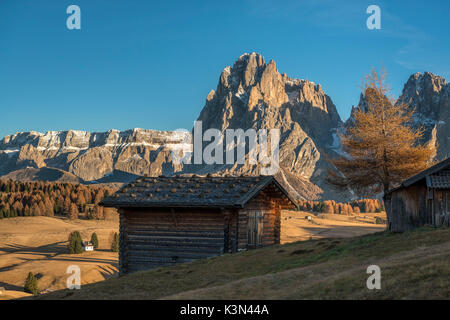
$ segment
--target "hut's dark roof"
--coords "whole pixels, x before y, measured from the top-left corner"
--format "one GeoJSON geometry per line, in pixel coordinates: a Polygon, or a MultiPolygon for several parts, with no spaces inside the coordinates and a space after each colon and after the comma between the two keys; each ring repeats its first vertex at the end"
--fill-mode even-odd
{"type": "Polygon", "coordinates": [[[405,187],[409,186],[425,178],[425,177],[438,172],[445,169],[450,166],[450,158],[448,158],[427,169],[409,178],[402,183],[405,187]]]}
{"type": "Polygon", "coordinates": [[[427,187],[437,189],[450,189],[450,174],[445,174],[447,175],[433,175],[427,176],[426,180],[427,182],[427,187]]]}
{"type": "Polygon", "coordinates": [[[107,207],[244,207],[244,205],[261,191],[273,183],[284,198],[295,206],[295,202],[285,189],[281,186],[273,176],[241,176],[237,177],[197,176],[175,176],[167,177],[161,176],[159,177],[141,177],[125,186],[111,196],[103,200],[100,204],[107,207]]]}
{"type": "MultiPolygon", "coordinates": [[[[447,172],[450,167],[450,158],[448,158],[427,169],[403,181],[400,186],[389,191],[388,194],[398,190],[412,185],[424,179],[426,179],[428,186],[433,188],[433,185],[442,185],[440,186],[446,185],[448,186],[449,179],[447,174],[437,174],[443,171],[447,172]],[[438,178],[434,180],[436,178],[430,178],[431,176],[438,177],[445,177],[443,178],[438,178]],[[436,184],[435,184],[431,181],[436,181],[436,184]],[[430,185],[428,185],[428,181],[430,181],[430,185]]],[[[434,187],[437,188],[439,187],[434,187]]],[[[447,188],[449,187],[444,187],[447,188]]]]}

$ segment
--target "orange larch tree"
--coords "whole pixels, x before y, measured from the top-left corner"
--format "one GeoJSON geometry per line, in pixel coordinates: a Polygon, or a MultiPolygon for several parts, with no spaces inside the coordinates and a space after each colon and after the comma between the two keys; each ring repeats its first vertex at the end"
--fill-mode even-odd
{"type": "Polygon", "coordinates": [[[423,128],[412,126],[413,120],[412,116],[414,111],[405,104],[396,104],[394,99],[389,97],[389,88],[386,82],[386,73],[382,71],[379,75],[374,69],[366,78],[363,88],[364,97],[366,104],[362,107],[355,110],[352,123],[348,127],[345,133],[340,135],[344,155],[330,161],[338,171],[330,170],[328,182],[341,189],[350,189],[361,195],[375,195],[381,192],[386,192],[406,178],[425,169],[431,165],[436,152],[435,147],[430,144],[424,145],[419,144],[423,134],[423,128]]]}

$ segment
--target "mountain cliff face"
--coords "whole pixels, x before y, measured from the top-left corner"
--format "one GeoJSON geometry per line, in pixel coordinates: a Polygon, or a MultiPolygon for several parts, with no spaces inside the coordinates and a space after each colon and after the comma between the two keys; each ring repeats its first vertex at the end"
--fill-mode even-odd
{"type": "MultiPolygon", "coordinates": [[[[320,85],[307,80],[294,79],[279,73],[273,60],[267,63],[261,55],[253,53],[242,55],[232,67],[227,67],[222,71],[217,89],[210,92],[207,98],[205,106],[198,119],[203,124],[203,130],[215,128],[223,132],[227,129],[280,129],[280,180],[285,182],[294,194],[298,193],[298,197],[329,197],[331,191],[322,182],[328,166],[324,158],[325,154],[332,156],[338,146],[336,131],[341,126],[342,122],[332,101],[325,93],[320,85]]],[[[258,173],[257,166],[242,165],[229,167],[224,166],[218,170],[233,173],[258,173]]]]}
{"type": "MultiPolygon", "coordinates": [[[[228,129],[280,129],[280,166],[277,177],[294,196],[305,199],[348,199],[350,195],[345,193],[337,193],[324,182],[329,166],[326,159],[340,154],[340,142],[337,134],[344,126],[330,97],[326,95],[321,86],[311,81],[291,78],[279,72],[274,61],[267,63],[260,54],[243,54],[233,65],[223,69],[216,90],[212,90],[207,96],[205,105],[197,120],[202,121],[202,131],[213,128],[223,133],[228,129]]],[[[167,132],[152,130],[134,129],[121,132],[116,130],[98,133],[71,130],[67,131],[40,133],[36,132],[16,133],[0,140],[0,177],[16,179],[62,181],[93,183],[102,182],[127,182],[139,175],[170,175],[176,173],[215,173],[220,175],[259,174],[261,169],[259,164],[202,165],[175,163],[172,158],[172,147],[189,147],[193,135],[188,132],[167,132]]],[[[424,140],[439,144],[438,158],[442,159],[450,154],[450,85],[442,78],[429,73],[416,73],[409,78],[397,103],[406,103],[415,110],[415,123],[425,125],[426,131],[424,140]]],[[[358,107],[364,107],[364,99],[362,95],[358,107]]],[[[351,122],[351,116],[346,124],[351,122]]]]}
{"type": "MultiPolygon", "coordinates": [[[[31,168],[40,168],[49,167],[64,170],[78,177],[82,181],[91,182],[106,178],[113,174],[121,173],[130,173],[130,179],[134,175],[154,174],[152,175],[167,174],[180,170],[179,166],[172,164],[170,160],[171,152],[170,146],[181,143],[186,139],[185,134],[178,132],[163,132],[152,130],[134,129],[122,132],[116,130],[100,133],[92,133],[81,131],[74,131],[48,132],[44,134],[36,132],[20,133],[3,138],[0,142],[0,175],[4,175],[17,170],[31,168]]],[[[127,178],[122,174],[122,178],[127,178]]]]}
{"type": "Polygon", "coordinates": [[[423,125],[425,129],[424,142],[430,142],[438,146],[437,158],[441,160],[450,156],[450,84],[446,83],[445,79],[428,72],[422,73],[418,73],[411,75],[404,87],[401,95],[396,103],[405,103],[415,110],[414,119],[417,125],[423,125]]]}
{"type": "MultiPolygon", "coordinates": [[[[207,96],[206,103],[198,119],[203,122],[203,129],[216,128],[222,132],[228,129],[280,129],[280,164],[279,177],[294,194],[301,198],[313,199],[332,196],[323,185],[323,177],[327,169],[327,164],[324,158],[325,153],[332,156],[338,145],[336,131],[342,124],[334,104],[319,85],[307,80],[292,79],[285,74],[279,74],[274,61],[267,63],[260,54],[243,54],[231,67],[224,68],[220,76],[218,87],[207,96]]],[[[119,180],[126,181],[137,175],[156,175],[189,172],[227,174],[259,174],[259,165],[207,165],[173,164],[170,147],[188,142],[192,139],[190,133],[170,132],[162,132],[151,130],[135,129],[122,132],[112,130],[102,133],[92,133],[80,131],[48,132],[44,134],[35,132],[21,133],[6,137],[0,141],[0,175],[7,177],[43,177],[47,172],[42,168],[53,168],[52,176],[62,176],[66,179],[78,178],[82,182],[111,182],[119,180]],[[71,175],[63,175],[60,170],[71,175]]]]}
{"type": "MultiPolygon", "coordinates": [[[[422,73],[416,73],[410,76],[404,87],[400,96],[397,100],[395,104],[406,104],[414,111],[413,118],[414,122],[412,125],[416,127],[423,126],[424,130],[424,134],[422,143],[431,143],[437,146],[437,160],[442,160],[450,156],[450,84],[446,83],[445,79],[428,72],[422,73]]],[[[352,108],[352,112],[349,119],[345,122],[348,126],[353,120],[353,112],[358,108],[365,108],[366,104],[364,96],[361,93],[359,105],[355,108],[352,108]]]]}

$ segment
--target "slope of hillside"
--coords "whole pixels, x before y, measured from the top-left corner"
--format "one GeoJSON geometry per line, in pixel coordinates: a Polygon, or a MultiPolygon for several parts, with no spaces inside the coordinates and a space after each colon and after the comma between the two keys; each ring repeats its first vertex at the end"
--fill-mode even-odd
{"type": "Polygon", "coordinates": [[[0,295],[0,300],[12,297],[27,295],[23,290],[24,283],[28,273],[32,272],[39,278],[39,290],[53,291],[65,288],[68,275],[66,271],[69,265],[78,265],[83,275],[82,283],[90,283],[103,280],[115,275],[117,271],[117,253],[110,251],[111,233],[118,231],[118,218],[114,217],[108,220],[71,220],[59,217],[14,217],[16,218],[0,219],[0,286],[5,288],[4,296],[0,295]],[[84,240],[89,240],[93,232],[97,234],[99,241],[99,249],[93,252],[84,252],[80,254],[67,254],[67,241],[69,233],[76,230],[80,232],[84,240]]]}
{"type": "Polygon", "coordinates": [[[85,286],[75,291],[64,290],[37,297],[39,299],[357,299],[450,299],[450,229],[437,229],[423,228],[415,231],[399,234],[384,232],[348,239],[323,239],[300,242],[254,250],[197,261],[172,267],[161,268],[137,273],[85,286]],[[366,272],[367,267],[374,264],[381,267],[381,290],[367,290],[366,281],[369,276],[366,272]]]}
{"type": "Polygon", "coordinates": [[[80,183],[80,179],[74,175],[66,171],[59,169],[47,167],[41,168],[28,168],[16,170],[9,173],[1,177],[3,180],[7,180],[11,179],[15,181],[43,181],[69,183],[80,183]]]}

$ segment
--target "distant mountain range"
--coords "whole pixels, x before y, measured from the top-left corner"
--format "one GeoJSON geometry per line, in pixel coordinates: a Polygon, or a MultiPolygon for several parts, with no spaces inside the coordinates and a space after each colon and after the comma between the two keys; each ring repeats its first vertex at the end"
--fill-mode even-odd
{"type": "MultiPolygon", "coordinates": [[[[332,101],[319,84],[306,80],[295,79],[279,73],[273,60],[267,63],[259,53],[243,54],[233,65],[223,69],[217,88],[208,94],[205,105],[198,118],[203,124],[203,131],[213,127],[223,132],[228,128],[280,129],[280,170],[277,177],[293,194],[302,199],[347,199],[350,194],[338,193],[323,182],[329,167],[325,157],[336,157],[340,152],[340,143],[337,133],[344,125],[332,101]]],[[[171,155],[172,147],[186,143],[190,138],[190,133],[134,129],[121,132],[116,130],[100,133],[92,133],[74,130],[42,133],[34,132],[22,132],[7,136],[0,141],[0,177],[21,180],[41,180],[92,183],[127,182],[139,175],[154,175],[193,172],[201,174],[211,173],[224,174],[258,174],[260,167],[256,165],[196,165],[174,164],[171,155]]],[[[413,74],[407,82],[398,101],[406,103],[415,109],[415,121],[426,126],[425,140],[439,145],[438,157],[442,159],[450,155],[450,86],[443,78],[427,72],[413,74]]],[[[358,108],[365,103],[362,95],[358,108]]]]}

